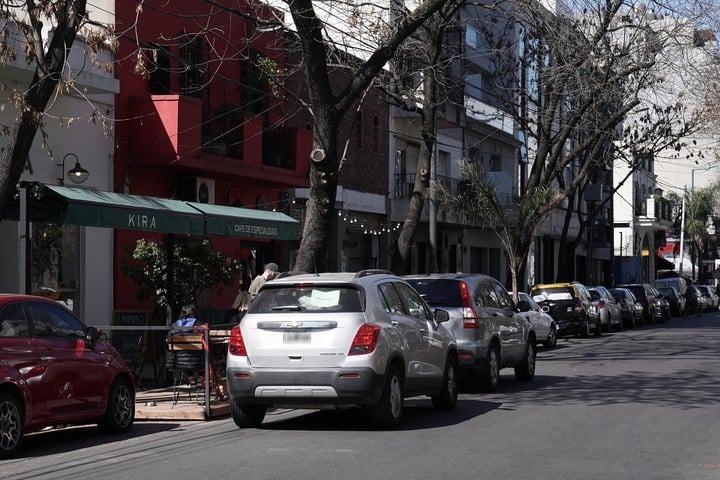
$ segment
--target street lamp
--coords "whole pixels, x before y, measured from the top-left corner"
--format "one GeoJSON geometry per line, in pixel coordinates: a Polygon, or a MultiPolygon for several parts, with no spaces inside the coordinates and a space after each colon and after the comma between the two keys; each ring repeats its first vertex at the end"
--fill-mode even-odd
{"type": "Polygon", "coordinates": [[[62,176],[58,179],[60,185],[64,185],[63,179],[65,175],[65,162],[68,157],[74,157],[75,161],[75,166],[68,171],[67,175],[70,180],[75,183],[79,184],[85,182],[89,176],[89,172],[80,165],[79,160],[76,154],[72,153],[67,153],[63,158],[62,163],[56,165],[62,167],[62,176]]]}

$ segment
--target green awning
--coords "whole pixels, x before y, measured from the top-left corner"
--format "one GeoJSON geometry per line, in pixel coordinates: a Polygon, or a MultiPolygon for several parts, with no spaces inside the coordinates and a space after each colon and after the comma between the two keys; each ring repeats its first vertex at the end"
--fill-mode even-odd
{"type": "MultiPolygon", "coordinates": [[[[116,193],[64,186],[44,185],[41,197],[28,199],[28,221],[78,225],[170,233],[228,236],[232,237],[288,240],[299,238],[299,221],[283,213],[189,202],[180,200],[116,193]]],[[[16,201],[6,214],[8,219],[18,219],[18,206],[16,201]]]]}
{"type": "MultiPolygon", "coordinates": [[[[144,196],[123,194],[70,187],[46,185],[49,202],[63,204],[62,223],[66,224],[134,230],[192,234],[205,234],[204,216],[185,201],[144,196]]],[[[33,219],[32,208],[29,215],[33,219]]]]}
{"type": "Polygon", "coordinates": [[[299,221],[283,213],[209,204],[188,202],[189,204],[203,213],[205,217],[207,234],[237,237],[288,240],[297,239],[299,235],[299,221]]]}

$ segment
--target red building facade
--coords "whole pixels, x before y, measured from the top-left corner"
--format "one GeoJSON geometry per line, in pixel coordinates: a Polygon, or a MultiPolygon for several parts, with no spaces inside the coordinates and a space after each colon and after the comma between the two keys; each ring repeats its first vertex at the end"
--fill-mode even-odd
{"type": "MultiPolygon", "coordinates": [[[[312,133],[304,128],[288,128],[285,123],[286,111],[283,97],[261,70],[259,64],[282,71],[285,63],[282,31],[257,28],[256,18],[272,20],[268,7],[254,7],[231,1],[206,2],[193,0],[178,2],[146,0],[139,15],[134,2],[117,2],[116,21],[119,41],[117,76],[120,82],[120,92],[116,97],[116,145],[113,175],[115,190],[119,192],[265,210],[289,211],[290,191],[307,185],[308,158],[312,145],[312,133]]],[[[214,248],[243,262],[245,282],[257,273],[264,263],[273,261],[288,270],[290,245],[285,241],[214,236],[209,238],[214,248]]],[[[114,308],[119,309],[137,308],[136,286],[121,274],[121,265],[140,238],[164,242],[165,234],[115,230],[115,255],[114,308]]],[[[237,286],[213,290],[204,301],[210,309],[227,308],[237,291],[237,286]]]]}

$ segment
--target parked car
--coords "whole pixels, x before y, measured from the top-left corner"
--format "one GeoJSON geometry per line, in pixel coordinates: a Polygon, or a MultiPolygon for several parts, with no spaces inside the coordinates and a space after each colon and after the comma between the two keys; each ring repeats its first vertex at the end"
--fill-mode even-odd
{"type": "Polygon", "coordinates": [[[693,285],[687,286],[685,295],[686,301],[686,314],[700,314],[704,311],[706,303],[706,299],[698,289],[693,285]]]}
{"type": "Polygon", "coordinates": [[[675,287],[662,287],[658,289],[659,293],[668,300],[670,307],[670,311],[672,316],[678,317],[684,315],[685,309],[686,300],[684,295],[681,295],[675,287]]]}
{"type": "Polygon", "coordinates": [[[127,433],[133,424],[135,409],[135,389],[131,373],[115,348],[101,340],[97,328],[85,326],[71,311],[52,299],[30,295],[0,294],[0,457],[7,458],[17,453],[21,446],[25,434],[51,426],[85,424],[97,424],[104,431],[110,433],[127,433]]]}
{"type": "Polygon", "coordinates": [[[654,286],[659,290],[663,288],[675,288],[680,295],[684,295],[685,291],[687,287],[687,281],[682,277],[667,277],[659,278],[654,281],[654,286]]]}
{"type": "Polygon", "coordinates": [[[705,311],[717,311],[720,304],[720,298],[715,292],[715,287],[710,285],[695,285],[696,289],[699,290],[702,295],[705,299],[705,311]]]}
{"type": "Polygon", "coordinates": [[[669,299],[663,295],[657,290],[656,301],[659,305],[659,307],[661,314],[661,318],[656,321],[665,321],[669,321],[672,317],[672,310],[669,299]]]}
{"type": "Polygon", "coordinates": [[[534,329],[538,339],[538,343],[542,343],[544,347],[549,348],[555,347],[557,343],[557,338],[556,325],[554,319],[546,312],[525,292],[518,292],[518,301],[517,305],[521,315],[530,322],[534,329]]]}
{"type": "Polygon", "coordinates": [[[583,284],[577,282],[567,283],[543,284],[534,286],[530,291],[530,295],[543,309],[547,308],[548,313],[555,319],[558,329],[557,333],[558,337],[574,335],[589,336],[592,329],[596,335],[602,335],[602,330],[598,321],[594,321],[596,308],[592,303],[590,293],[583,284]]]}
{"type": "Polygon", "coordinates": [[[598,317],[600,325],[608,332],[612,331],[615,327],[618,331],[622,330],[623,325],[621,307],[617,303],[613,296],[605,286],[592,286],[587,288],[596,307],[596,316],[598,317]]]}
{"type": "Polygon", "coordinates": [[[365,270],[355,273],[297,274],[267,282],[254,299],[240,324],[232,328],[229,341],[226,371],[232,417],[238,427],[257,427],[262,422],[269,407],[334,409],[346,407],[367,407],[374,425],[389,429],[402,420],[404,397],[429,395],[435,408],[454,409],[457,399],[458,350],[454,337],[445,327],[450,317],[446,309],[432,310],[406,281],[388,272],[377,270],[365,270]]]}
{"type": "Polygon", "coordinates": [[[450,274],[414,275],[404,277],[423,297],[431,306],[446,309],[450,314],[448,327],[457,339],[461,372],[466,377],[479,383],[480,388],[490,392],[496,389],[499,379],[499,373],[502,368],[514,368],[515,378],[522,381],[530,380],[534,377],[536,356],[536,333],[532,325],[520,315],[515,304],[504,286],[491,276],[480,274],[450,274]]]}
{"type": "Polygon", "coordinates": [[[624,288],[613,288],[609,290],[620,306],[623,322],[623,326],[627,328],[633,328],[637,325],[641,325],[644,308],[640,302],[638,302],[631,290],[624,288]]]}
{"type": "Polygon", "coordinates": [[[655,323],[657,321],[661,321],[663,317],[662,306],[658,300],[656,291],[652,285],[645,283],[639,283],[635,284],[622,284],[617,286],[620,288],[626,288],[631,290],[636,298],[643,307],[643,315],[640,325],[655,323]]]}

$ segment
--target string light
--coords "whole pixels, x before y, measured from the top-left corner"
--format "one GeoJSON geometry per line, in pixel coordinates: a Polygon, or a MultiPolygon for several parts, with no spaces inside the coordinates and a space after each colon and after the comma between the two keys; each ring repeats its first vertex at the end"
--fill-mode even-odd
{"type": "Polygon", "coordinates": [[[364,217],[355,216],[344,210],[339,210],[338,215],[342,220],[348,224],[348,228],[356,228],[364,234],[376,236],[397,231],[402,227],[402,223],[390,221],[386,224],[383,222],[378,222],[376,229],[369,225],[368,219],[364,217]]]}

